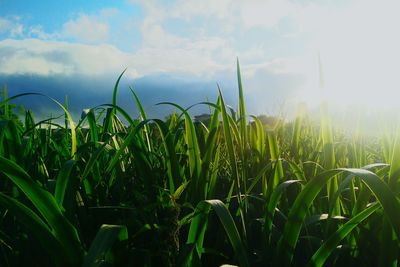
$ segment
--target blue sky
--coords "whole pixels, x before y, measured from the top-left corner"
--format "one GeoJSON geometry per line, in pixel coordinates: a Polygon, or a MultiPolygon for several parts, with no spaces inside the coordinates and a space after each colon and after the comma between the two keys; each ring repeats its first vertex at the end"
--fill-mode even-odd
{"type": "MultiPolygon", "coordinates": [[[[161,116],[154,105],[162,95],[185,106],[216,96],[216,82],[220,83],[226,96],[234,102],[236,95],[235,61],[238,56],[242,67],[247,102],[251,113],[276,113],[282,110],[293,110],[299,102],[305,101],[311,106],[316,105],[323,95],[318,87],[318,54],[322,58],[327,97],[338,104],[345,105],[356,102],[361,105],[396,105],[395,93],[400,85],[397,72],[400,56],[398,50],[399,41],[397,26],[400,22],[396,12],[400,6],[395,0],[374,1],[370,0],[299,0],[239,1],[227,0],[113,1],[64,1],[0,0],[0,82],[9,84],[10,94],[26,91],[38,91],[61,98],[66,94],[72,96],[77,112],[82,108],[102,103],[112,94],[112,86],[121,71],[128,68],[121,87],[121,96],[129,92],[128,85],[133,85],[155,116],[161,116]]],[[[130,102],[121,97],[122,105],[129,106],[130,102]]]]}

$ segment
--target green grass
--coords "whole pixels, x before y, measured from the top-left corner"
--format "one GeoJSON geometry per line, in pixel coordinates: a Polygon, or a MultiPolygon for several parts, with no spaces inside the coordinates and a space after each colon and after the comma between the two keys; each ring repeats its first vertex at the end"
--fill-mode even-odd
{"type": "Polygon", "coordinates": [[[37,122],[29,110],[22,119],[15,115],[15,106],[9,102],[20,97],[45,97],[31,92],[9,97],[6,88],[0,102],[0,266],[143,266],[219,266],[225,264],[247,266],[395,266],[399,258],[400,217],[399,188],[400,140],[391,133],[375,138],[367,138],[359,134],[347,135],[330,122],[326,105],[321,106],[321,123],[312,122],[304,112],[290,122],[277,118],[271,123],[264,123],[260,118],[247,115],[239,63],[237,63],[238,91],[238,112],[228,108],[220,89],[216,103],[203,102],[210,108],[211,120],[203,122],[192,121],[188,108],[166,102],[159,105],[172,105],[177,110],[167,120],[149,119],[134,90],[129,88],[140,112],[136,118],[118,106],[117,95],[122,74],[117,79],[112,96],[112,103],[85,110],[79,121],[68,112],[68,99],[64,105],[52,98],[47,98],[58,106],[65,119],[64,126],[52,118],[37,122]]]}

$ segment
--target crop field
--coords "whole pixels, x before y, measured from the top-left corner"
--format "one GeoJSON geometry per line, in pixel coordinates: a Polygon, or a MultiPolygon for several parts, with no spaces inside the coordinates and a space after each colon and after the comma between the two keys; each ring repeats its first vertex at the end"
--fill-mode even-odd
{"type": "Polygon", "coordinates": [[[110,104],[84,110],[80,118],[72,117],[67,106],[50,97],[64,115],[61,122],[53,118],[37,121],[30,110],[22,116],[16,115],[13,99],[47,96],[30,93],[8,97],[6,87],[0,102],[0,266],[219,266],[224,265],[249,266],[397,266],[399,258],[400,214],[400,138],[395,131],[383,131],[381,136],[367,137],[359,133],[349,134],[332,124],[325,104],[321,104],[320,119],[315,123],[305,112],[290,121],[275,117],[267,121],[247,113],[238,63],[238,110],[229,107],[220,91],[216,102],[192,103],[210,108],[210,116],[198,121],[189,114],[190,108],[167,102],[158,104],[173,106],[175,111],[164,120],[148,118],[134,90],[132,94],[140,113],[132,115],[118,106],[117,98],[120,76],[116,82],[110,104]]]}

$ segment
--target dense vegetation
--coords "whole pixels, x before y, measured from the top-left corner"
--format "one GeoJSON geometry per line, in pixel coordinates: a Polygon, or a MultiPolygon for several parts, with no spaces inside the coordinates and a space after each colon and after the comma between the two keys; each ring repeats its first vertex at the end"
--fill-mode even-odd
{"type": "Polygon", "coordinates": [[[208,121],[193,121],[187,110],[173,103],[159,103],[174,106],[178,111],[165,120],[148,119],[134,90],[132,94],[140,110],[139,119],[134,119],[117,105],[117,89],[121,75],[115,85],[112,103],[85,110],[77,124],[68,111],[68,107],[53,99],[65,116],[65,123],[58,124],[54,118],[37,122],[29,110],[22,119],[14,115],[10,100],[20,97],[45,97],[35,94],[25,94],[8,98],[6,93],[0,104],[0,266],[219,266],[227,263],[242,266],[321,266],[325,264],[341,266],[395,266],[399,258],[400,214],[399,192],[400,170],[400,143],[395,132],[388,132],[380,138],[366,138],[359,134],[347,135],[332,127],[327,115],[326,106],[322,105],[320,123],[311,122],[306,114],[300,114],[292,123],[277,119],[267,122],[246,114],[240,71],[238,67],[239,107],[237,112],[227,107],[220,92],[217,103],[199,103],[209,106],[212,111],[208,121]]]}

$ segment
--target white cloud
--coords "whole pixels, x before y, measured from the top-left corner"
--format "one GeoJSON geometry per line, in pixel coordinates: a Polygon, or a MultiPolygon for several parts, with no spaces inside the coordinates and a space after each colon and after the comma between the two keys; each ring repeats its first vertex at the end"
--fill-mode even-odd
{"type": "Polygon", "coordinates": [[[162,24],[166,18],[171,16],[170,12],[176,9],[163,8],[155,1],[148,1],[142,4],[146,11],[146,15],[141,25],[142,43],[141,47],[133,54],[134,64],[141,73],[163,72],[188,73],[193,75],[210,77],[216,72],[228,68],[227,66],[231,65],[235,58],[235,56],[232,50],[229,41],[219,37],[204,37],[200,36],[193,38],[179,36],[165,30],[162,24]],[[230,58],[229,65],[225,59],[230,58]]]}
{"type": "Polygon", "coordinates": [[[10,30],[10,35],[11,37],[15,37],[22,36],[24,31],[24,28],[22,24],[18,24],[10,30]]]}
{"type": "Polygon", "coordinates": [[[218,64],[214,61],[211,53],[216,49],[223,49],[223,44],[221,40],[202,40],[192,43],[187,40],[178,40],[179,44],[177,47],[168,48],[165,51],[158,46],[143,48],[134,53],[127,53],[122,51],[111,45],[92,45],[76,44],[65,42],[45,41],[36,39],[14,40],[7,39],[0,42],[0,73],[5,74],[27,74],[50,75],[54,74],[69,75],[77,74],[82,75],[115,75],[119,73],[124,69],[128,67],[128,76],[135,77],[160,72],[180,73],[204,76],[212,75],[215,71],[223,69],[224,66],[218,64]],[[208,48],[200,53],[198,51],[199,48],[208,48]]]}
{"type": "Polygon", "coordinates": [[[293,17],[298,12],[308,7],[302,5],[296,4],[292,1],[288,0],[248,0],[244,1],[222,0],[217,1],[211,0],[198,1],[194,0],[177,0],[172,6],[164,6],[158,1],[151,1],[150,4],[143,4],[148,11],[150,6],[154,9],[163,10],[163,16],[159,20],[170,18],[182,18],[189,21],[200,17],[203,19],[215,19],[219,23],[215,27],[220,27],[231,31],[235,29],[245,30],[256,27],[269,28],[274,28],[280,23],[282,19],[293,17]]]}
{"type": "Polygon", "coordinates": [[[42,40],[54,40],[60,37],[58,33],[48,33],[44,30],[42,25],[34,25],[29,28],[28,35],[31,38],[35,37],[42,40]]]}
{"type": "MultiPolygon", "coordinates": [[[[235,67],[234,63],[237,55],[249,67],[243,69],[250,74],[255,72],[257,68],[262,68],[271,63],[271,59],[265,62],[266,47],[257,44],[239,49],[235,48],[237,40],[232,36],[210,36],[206,28],[204,33],[190,37],[180,36],[166,30],[163,23],[169,18],[181,18],[185,20],[189,20],[194,17],[217,19],[215,27],[241,26],[237,29],[244,31],[252,27],[273,27],[286,15],[285,10],[292,12],[292,4],[287,0],[254,1],[238,2],[230,0],[213,1],[208,0],[200,5],[198,1],[190,0],[185,1],[179,0],[171,5],[163,5],[158,0],[140,2],[145,11],[145,16],[140,27],[140,31],[142,35],[141,46],[132,52],[123,52],[114,46],[105,44],[110,41],[110,19],[118,14],[118,10],[108,9],[102,10],[94,14],[80,14],[75,18],[64,23],[62,27],[58,32],[48,33],[39,25],[30,27],[28,36],[32,38],[18,41],[5,40],[0,42],[0,51],[8,48],[9,53],[0,58],[2,65],[0,72],[11,74],[16,73],[29,73],[47,75],[55,73],[70,75],[76,73],[88,75],[101,75],[107,73],[117,73],[128,67],[132,75],[141,76],[157,72],[184,73],[211,78],[215,73],[227,71],[233,72],[235,67]],[[81,43],[68,43],[72,41],[81,43]]],[[[282,73],[290,70],[285,66],[285,62],[281,61],[278,69],[276,62],[270,71],[282,73]]],[[[0,19],[0,31],[2,23],[0,19]]]]}
{"type": "Polygon", "coordinates": [[[230,8],[232,4],[233,0],[218,0],[220,1],[210,0],[199,1],[193,0],[178,0],[171,9],[171,11],[167,13],[172,17],[176,17],[183,18],[189,20],[196,16],[209,17],[215,17],[220,19],[225,18],[229,15],[230,8]]]}
{"type": "Polygon", "coordinates": [[[24,27],[19,21],[19,17],[14,17],[8,18],[0,17],[0,33],[7,33],[13,38],[18,37],[23,35],[24,31],[24,27]]]}
{"type": "Polygon", "coordinates": [[[185,37],[166,31],[163,24],[166,19],[171,17],[188,19],[192,16],[204,16],[215,17],[226,22],[232,19],[241,19],[233,16],[230,11],[242,8],[242,6],[230,0],[216,1],[209,1],[205,8],[192,1],[179,1],[173,6],[164,6],[155,1],[147,1],[141,3],[145,10],[145,16],[140,28],[142,36],[142,44],[137,50],[130,52],[123,52],[114,46],[108,45],[94,45],[100,43],[107,43],[110,31],[108,20],[119,12],[112,9],[99,12],[95,14],[81,14],[76,18],[65,23],[59,32],[47,33],[40,25],[32,26],[29,31],[29,36],[33,39],[19,40],[8,40],[0,41],[0,52],[7,49],[8,53],[3,55],[0,59],[2,66],[0,72],[9,74],[16,73],[28,73],[45,75],[56,74],[73,75],[71,74],[100,75],[108,73],[120,73],[126,66],[133,76],[140,76],[160,72],[179,73],[211,78],[215,73],[227,71],[233,72],[235,67],[234,63],[237,55],[253,69],[249,73],[254,72],[254,68],[260,67],[261,59],[265,53],[265,47],[254,45],[251,49],[247,47],[241,51],[235,49],[235,39],[224,36],[210,36],[206,33],[192,37],[185,37]],[[63,41],[71,38],[86,45],[63,41]],[[255,60],[259,64],[254,64],[255,60]]]}
{"type": "Polygon", "coordinates": [[[240,9],[241,18],[244,24],[245,28],[261,27],[272,28],[274,27],[284,18],[290,17],[297,9],[295,5],[291,2],[287,0],[271,0],[267,1],[255,0],[248,1],[242,1],[238,6],[239,11],[240,9]]]}
{"type": "Polygon", "coordinates": [[[84,42],[93,43],[104,42],[108,40],[109,34],[109,25],[105,22],[96,17],[87,15],[82,13],[77,19],[68,21],[63,25],[63,29],[61,35],[67,37],[71,37],[84,42]]]}
{"type": "Polygon", "coordinates": [[[80,13],[74,18],[65,22],[58,31],[48,32],[44,29],[42,25],[31,25],[25,37],[36,38],[43,40],[57,41],[66,40],[72,40],[76,42],[87,44],[106,44],[110,39],[110,30],[109,19],[119,14],[118,10],[111,8],[103,9],[93,14],[80,13]]]}
{"type": "Polygon", "coordinates": [[[145,1],[132,0],[129,2],[142,4],[147,13],[146,20],[156,21],[160,23],[169,18],[180,18],[189,21],[200,18],[204,20],[214,20],[217,24],[215,27],[222,29],[227,33],[237,30],[247,30],[255,27],[270,28],[275,28],[284,18],[289,18],[308,6],[296,4],[292,1],[288,0],[248,0],[244,1],[222,0],[206,0],[202,1],[190,0],[178,0],[170,5],[166,5],[160,0],[145,1]]]}
{"type": "MultiPolygon", "coordinates": [[[[5,74],[28,74],[49,75],[53,74],[70,75],[76,74],[81,75],[102,75],[115,74],[120,72],[126,67],[132,59],[132,55],[124,53],[114,47],[107,45],[92,46],[94,45],[73,44],[64,42],[43,41],[36,39],[14,40],[7,39],[0,42],[0,64],[2,67],[0,73],[5,74]]],[[[134,72],[133,68],[130,72],[134,72]]]]}
{"type": "Polygon", "coordinates": [[[157,0],[143,2],[134,0],[130,2],[141,4],[145,11],[145,17],[141,27],[141,31],[143,40],[141,48],[134,54],[142,61],[147,60],[155,71],[170,71],[187,72],[210,77],[216,72],[227,70],[234,71],[234,61],[237,56],[250,67],[246,70],[250,75],[255,72],[255,68],[270,64],[274,61],[279,60],[279,73],[295,71],[292,66],[286,66],[288,61],[267,56],[268,47],[256,43],[249,47],[235,48],[242,43],[231,33],[235,30],[235,35],[240,32],[243,37],[245,32],[253,27],[274,28],[285,18],[291,16],[299,10],[309,7],[294,4],[288,0],[271,0],[267,1],[255,0],[243,2],[228,0],[215,1],[207,0],[201,2],[193,0],[177,0],[174,4],[166,5],[157,0]],[[213,36],[208,33],[214,29],[200,27],[192,29],[199,33],[190,37],[180,36],[164,29],[164,23],[171,18],[178,18],[189,21],[199,18],[203,20],[212,20],[215,24],[215,29],[221,29],[226,34],[222,36],[213,36]]]}

